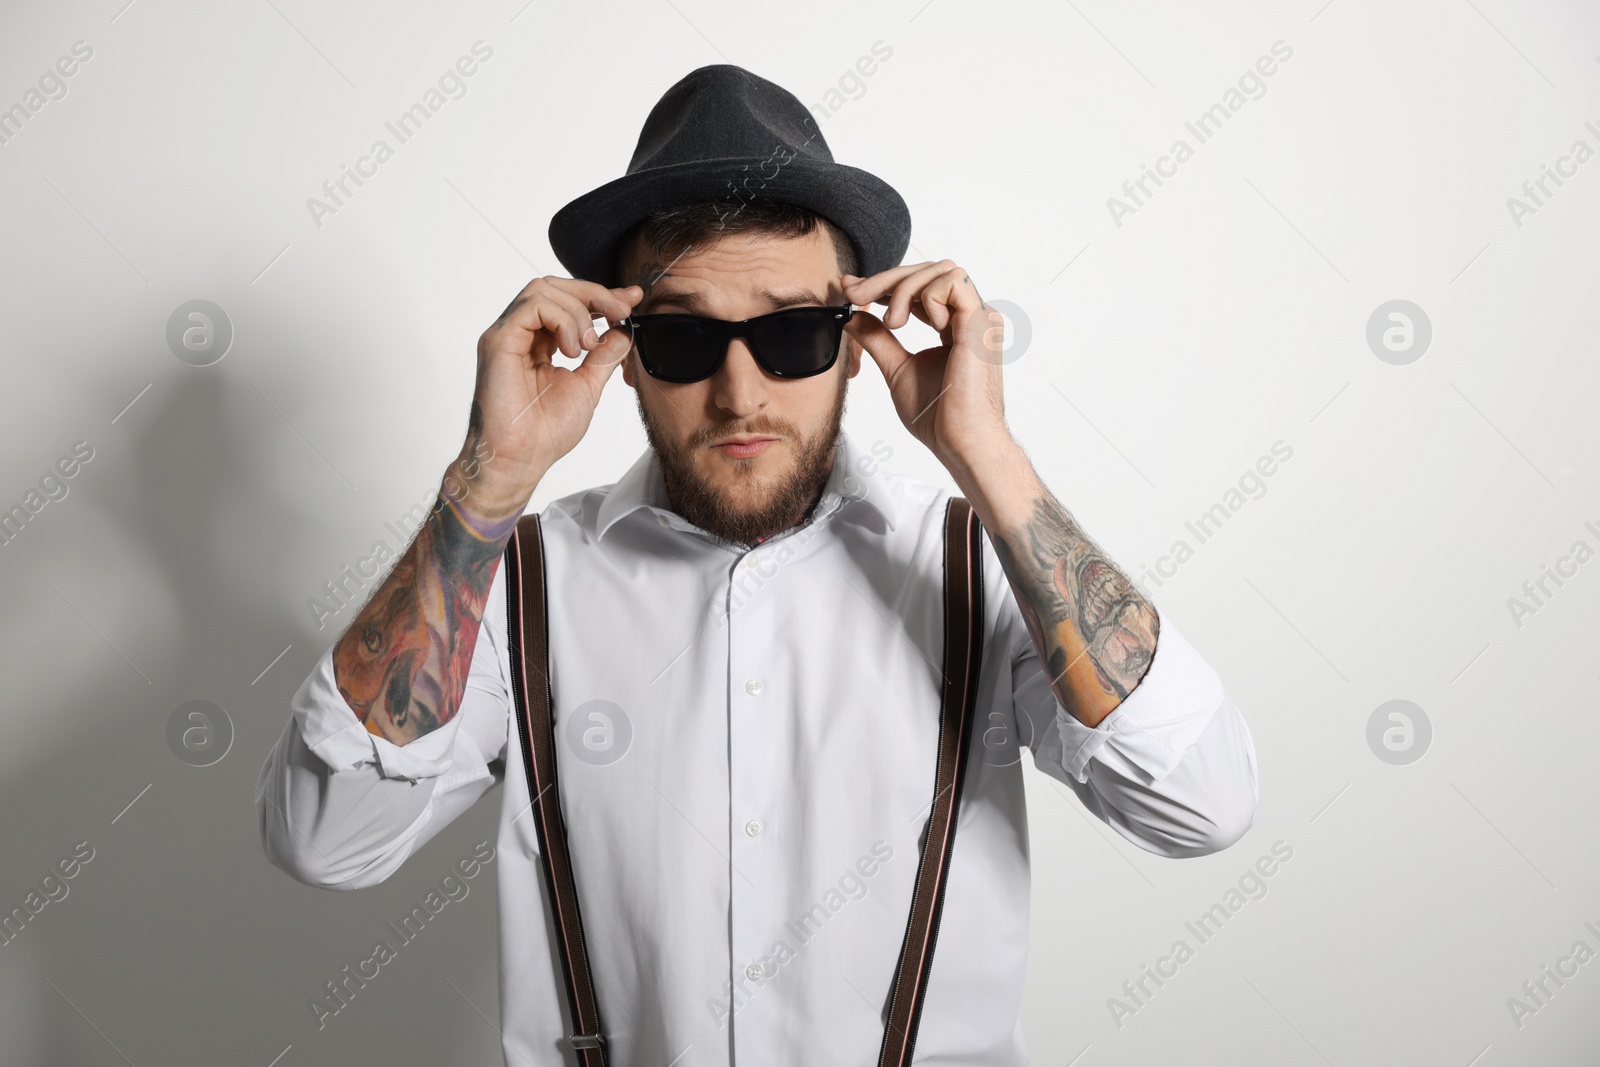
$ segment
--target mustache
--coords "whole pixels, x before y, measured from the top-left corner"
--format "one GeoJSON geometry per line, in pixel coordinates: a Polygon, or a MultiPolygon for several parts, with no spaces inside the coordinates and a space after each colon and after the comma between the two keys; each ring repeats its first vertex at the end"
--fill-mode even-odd
{"type": "Polygon", "coordinates": [[[693,435],[689,443],[691,446],[706,445],[726,437],[751,434],[765,434],[795,440],[799,438],[792,424],[768,417],[761,417],[741,423],[730,422],[699,429],[693,435]]]}

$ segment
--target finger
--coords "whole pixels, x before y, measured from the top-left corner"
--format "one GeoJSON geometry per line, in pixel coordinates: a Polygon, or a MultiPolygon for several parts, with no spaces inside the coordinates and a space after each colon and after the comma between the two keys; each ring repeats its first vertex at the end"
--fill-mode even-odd
{"type": "Polygon", "coordinates": [[[845,329],[869,354],[878,365],[892,387],[901,368],[912,356],[882,320],[869,311],[857,310],[846,324],[845,329]]]}
{"type": "Polygon", "coordinates": [[[927,262],[897,266],[868,277],[845,276],[843,280],[846,297],[856,304],[865,305],[878,301],[883,294],[889,292],[902,279],[930,265],[927,262]]]}
{"type": "Polygon", "coordinates": [[[578,299],[586,308],[591,309],[613,321],[626,317],[643,294],[642,288],[636,285],[613,290],[591,281],[561,277],[550,277],[546,279],[552,288],[569,294],[578,299]],[[632,296],[632,301],[626,298],[632,296]]]}
{"type": "Polygon", "coordinates": [[[549,288],[562,288],[572,292],[588,306],[606,314],[608,318],[616,319],[627,316],[643,296],[643,289],[637,285],[606,289],[594,283],[556,276],[541,276],[533,279],[523,288],[502,313],[500,318],[504,319],[520,304],[530,299],[540,291],[549,288]]]}
{"type": "Polygon", "coordinates": [[[575,359],[581,354],[583,335],[596,315],[593,308],[574,291],[574,287],[597,306],[598,313],[615,320],[626,317],[643,292],[635,286],[613,291],[590,282],[552,277],[541,277],[531,280],[488,330],[497,343],[540,355],[550,355],[536,350],[544,348],[535,337],[543,330],[564,353],[575,359]],[[564,309],[571,328],[562,326],[557,308],[564,309]]]}
{"type": "Polygon", "coordinates": [[[632,314],[634,309],[638,306],[644,295],[644,290],[642,286],[634,284],[610,290],[622,300],[628,315],[632,314]]]}
{"type": "Polygon", "coordinates": [[[909,320],[912,299],[920,294],[923,290],[955,265],[951,260],[942,260],[935,264],[927,265],[898,284],[888,302],[888,310],[884,317],[885,324],[893,329],[902,328],[909,320]]]}
{"type": "Polygon", "coordinates": [[[532,296],[535,286],[542,281],[543,277],[535,277],[528,282],[513,298],[498,317],[491,328],[496,328],[502,326],[515,310],[532,296]]]}
{"type": "Polygon", "coordinates": [[[596,345],[585,354],[582,364],[573,370],[591,383],[597,395],[610,377],[615,368],[625,360],[631,348],[631,337],[625,328],[612,326],[596,345]]]}
{"type": "Polygon", "coordinates": [[[556,336],[544,328],[538,310],[541,302],[538,296],[529,291],[518,295],[495,322],[480,337],[478,346],[480,357],[516,358],[519,363],[532,367],[542,363],[550,366],[557,343],[556,336]]]}
{"type": "Polygon", "coordinates": [[[953,317],[970,315],[985,306],[965,270],[954,266],[928,285],[921,295],[921,301],[924,321],[928,321],[934,328],[943,333],[953,317]]]}
{"type": "Polygon", "coordinates": [[[541,319],[558,338],[560,350],[572,359],[580,358],[583,351],[598,344],[598,336],[593,329],[593,320],[597,314],[576,295],[562,287],[550,286],[540,296],[551,310],[549,315],[541,314],[541,319]]]}
{"type": "Polygon", "coordinates": [[[576,358],[579,353],[578,336],[582,331],[572,329],[572,313],[561,306],[556,297],[557,292],[545,278],[535,278],[517,297],[485,335],[492,348],[530,354],[537,363],[551,356],[556,348],[576,358]],[[562,336],[561,326],[565,321],[569,336],[562,336]]]}
{"type": "MultiPolygon", "coordinates": [[[[628,285],[612,290],[589,290],[576,293],[566,286],[556,286],[559,293],[570,293],[584,303],[584,314],[574,311],[579,321],[579,343],[586,349],[592,349],[600,343],[600,335],[594,325],[595,318],[605,318],[607,325],[615,325],[634,313],[634,307],[646,296],[642,286],[628,285]]],[[[571,278],[557,278],[558,282],[571,282],[571,278]]]]}

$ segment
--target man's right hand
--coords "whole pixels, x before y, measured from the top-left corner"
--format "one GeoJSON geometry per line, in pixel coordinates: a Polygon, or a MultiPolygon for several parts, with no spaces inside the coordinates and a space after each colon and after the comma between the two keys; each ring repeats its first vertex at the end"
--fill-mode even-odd
{"type": "Polygon", "coordinates": [[[533,279],[479,339],[476,382],[467,437],[457,464],[473,472],[474,511],[488,518],[523,510],[544,473],[579,443],[588,427],[606,381],[628,352],[632,341],[625,329],[610,328],[602,340],[592,324],[598,317],[614,323],[628,316],[644,292],[637,284],[612,290],[593,282],[549,275],[533,279]],[[581,365],[570,369],[553,365],[556,351],[572,358],[584,357],[581,365]],[[479,468],[472,460],[481,455],[491,459],[479,468]]]}
{"type": "Polygon", "coordinates": [[[621,321],[644,295],[638,285],[612,291],[595,283],[565,278],[535,278],[479,340],[476,386],[466,444],[443,481],[439,500],[408,547],[335,645],[332,655],[336,685],[366,730],[401,746],[441,728],[459,714],[491,584],[506,545],[543,474],[582,439],[611,370],[626,357],[632,342],[626,331],[612,328],[601,342],[591,330],[595,317],[621,321]],[[556,368],[552,358],[557,350],[583,362],[574,369],[556,368]]]}

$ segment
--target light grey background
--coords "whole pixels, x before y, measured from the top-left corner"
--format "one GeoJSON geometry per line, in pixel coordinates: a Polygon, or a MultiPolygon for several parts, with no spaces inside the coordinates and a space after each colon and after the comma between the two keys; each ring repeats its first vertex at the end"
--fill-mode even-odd
{"type": "MultiPolygon", "coordinates": [[[[1142,573],[1280,439],[1294,454],[1153,595],[1222,674],[1254,732],[1263,784],[1256,827],[1225,853],[1181,862],[1147,855],[1093,819],[1055,782],[1029,771],[1036,922],[1023,1018],[1038,1064],[1580,1065],[1600,1044],[1600,962],[1590,961],[1520,1026],[1507,1002],[1581,940],[1600,952],[1595,778],[1599,561],[1589,560],[1518,624],[1507,602],[1580,540],[1600,549],[1594,418],[1600,159],[1588,161],[1519,225],[1506,201],[1600,125],[1600,11],[1584,2],[1065,4],[945,1],[760,8],[731,2],[361,4],[113,2],[7,6],[0,38],[0,107],[11,107],[80,39],[94,54],[0,151],[0,344],[5,360],[0,506],[10,508],[79,440],[95,455],[0,553],[6,743],[0,746],[0,903],[10,909],[79,840],[96,855],[0,956],[0,1061],[19,1064],[498,1064],[494,865],[321,1033],[306,1003],[494,828],[497,791],[378,888],[347,895],[304,888],[265,863],[256,834],[253,781],[298,685],[350,611],[318,630],[306,602],[435,485],[463,437],[477,336],[533,275],[562,272],[544,238],[552,211],[623,170],[646,112],[666,87],[697,65],[734,61],[812,103],[836,157],[878,173],[904,193],[916,222],[908,261],[951,257],[1027,317],[1032,342],[1006,366],[1008,419],[1050,486],[1126,569],[1142,573]],[[494,55],[320,228],[305,205],[480,39],[494,55]],[[1160,956],[1278,840],[1294,854],[1136,1013],[1116,1020],[1107,1002],[1160,956]],[[227,756],[209,768],[183,764],[165,741],[172,710],[198,698],[224,707],[236,733],[227,756]],[[221,362],[195,368],[167,348],[167,317],[193,298],[222,306],[236,335],[221,362]],[[1365,341],[1368,316],[1393,299],[1414,301],[1432,321],[1431,347],[1407,366],[1380,361],[1365,341]],[[1367,746],[1368,717],[1389,699],[1415,701],[1434,728],[1423,759],[1392,766],[1367,746]],[[1280,40],[1294,53],[1205,145],[1184,129],[1280,40]],[[1195,155],[1118,226],[1106,202],[1182,136],[1195,155]],[[849,74],[878,40],[893,51],[869,78],[849,74]]],[[[541,485],[533,505],[616,478],[645,446],[630,393],[615,375],[586,440],[541,485]]],[[[847,429],[893,446],[890,469],[942,481],[944,471],[902,428],[870,360],[853,386],[847,429]]]]}

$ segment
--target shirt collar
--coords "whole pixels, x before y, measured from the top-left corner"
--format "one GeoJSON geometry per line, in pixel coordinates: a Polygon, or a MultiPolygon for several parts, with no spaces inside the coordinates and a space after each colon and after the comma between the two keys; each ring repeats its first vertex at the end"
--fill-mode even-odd
{"type": "MultiPolygon", "coordinates": [[[[861,450],[845,431],[841,429],[831,472],[812,517],[818,520],[835,509],[843,509],[852,504],[864,505],[878,512],[890,530],[895,526],[894,504],[877,460],[861,450]]],[[[658,520],[684,521],[672,511],[659,463],[653,449],[647,447],[629,469],[609,488],[596,513],[596,538],[600,539],[615,522],[638,509],[647,508],[658,512],[658,520]]]]}

